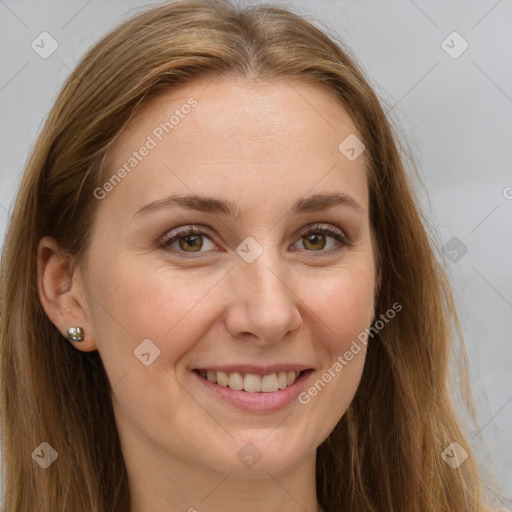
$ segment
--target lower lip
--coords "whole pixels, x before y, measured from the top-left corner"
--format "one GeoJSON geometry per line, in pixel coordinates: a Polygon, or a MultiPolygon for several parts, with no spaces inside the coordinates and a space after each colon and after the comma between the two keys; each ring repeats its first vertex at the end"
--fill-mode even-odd
{"type": "Polygon", "coordinates": [[[268,393],[264,392],[254,393],[239,391],[213,383],[193,372],[193,374],[205,388],[217,398],[234,406],[239,409],[250,412],[270,412],[280,410],[296,400],[303,389],[308,378],[314,370],[306,370],[295,381],[292,385],[288,386],[284,389],[268,393]]]}

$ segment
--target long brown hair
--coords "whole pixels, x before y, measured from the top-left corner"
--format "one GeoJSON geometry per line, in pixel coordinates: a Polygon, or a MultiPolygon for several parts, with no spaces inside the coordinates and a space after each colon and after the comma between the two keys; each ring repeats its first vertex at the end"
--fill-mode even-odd
{"type": "Polygon", "coordinates": [[[82,512],[128,512],[130,505],[128,482],[110,398],[110,384],[98,353],[74,350],[47,317],[37,296],[37,244],[44,235],[53,236],[68,253],[78,258],[85,254],[97,204],[93,190],[110,175],[104,164],[107,152],[137,110],[158,92],[185,84],[197,78],[231,73],[254,81],[284,78],[318,86],[327,91],[348,111],[364,140],[366,150],[371,222],[380,261],[382,285],[376,304],[377,317],[398,302],[404,309],[370,340],[362,380],[351,405],[317,453],[317,489],[319,501],[326,511],[392,512],[482,511],[479,481],[470,446],[463,436],[451,404],[447,384],[452,327],[461,335],[449,284],[431,244],[394,133],[374,92],[342,43],[288,10],[268,5],[241,8],[224,1],[188,1],[172,3],[148,10],[117,26],[86,54],[66,82],[35,145],[24,174],[6,236],[2,257],[0,353],[3,461],[6,510],[14,512],[82,512]],[[59,453],[58,461],[43,471],[30,455],[45,441],[59,453]],[[470,457],[455,470],[440,455],[453,440],[460,444],[470,457]]]}

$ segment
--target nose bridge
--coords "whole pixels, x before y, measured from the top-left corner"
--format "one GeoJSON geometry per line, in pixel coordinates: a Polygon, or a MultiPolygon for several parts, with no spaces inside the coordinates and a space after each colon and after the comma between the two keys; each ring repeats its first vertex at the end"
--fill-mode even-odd
{"type": "Polygon", "coordinates": [[[231,328],[237,331],[231,334],[251,333],[267,343],[275,342],[300,325],[301,319],[297,306],[297,298],[293,289],[294,287],[286,263],[282,261],[278,247],[270,242],[263,247],[253,239],[241,243],[237,251],[241,256],[234,269],[233,277],[235,281],[236,293],[236,305],[232,305],[236,310],[231,318],[231,328]]]}

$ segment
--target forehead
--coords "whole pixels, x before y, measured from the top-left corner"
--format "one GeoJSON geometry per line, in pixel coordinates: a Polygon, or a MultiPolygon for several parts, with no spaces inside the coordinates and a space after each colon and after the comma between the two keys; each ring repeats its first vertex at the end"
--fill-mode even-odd
{"type": "Polygon", "coordinates": [[[309,192],[325,192],[333,189],[356,194],[363,204],[366,200],[366,175],[364,154],[352,162],[340,151],[339,146],[347,137],[361,137],[349,115],[333,95],[319,87],[285,79],[264,83],[250,82],[231,77],[201,80],[161,94],[145,105],[131,121],[109,155],[106,179],[124,168],[122,182],[110,193],[111,197],[123,195],[125,204],[141,205],[145,202],[154,201],[171,192],[237,197],[256,202],[273,198],[284,201],[289,192],[294,198],[309,192]]]}

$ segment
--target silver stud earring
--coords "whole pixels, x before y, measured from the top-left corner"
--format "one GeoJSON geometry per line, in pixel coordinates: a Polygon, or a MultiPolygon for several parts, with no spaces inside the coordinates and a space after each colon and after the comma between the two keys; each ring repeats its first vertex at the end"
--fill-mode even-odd
{"type": "Polygon", "coordinates": [[[84,339],[84,330],[80,327],[72,327],[67,330],[67,338],[72,341],[77,342],[82,342],[84,339]]]}

